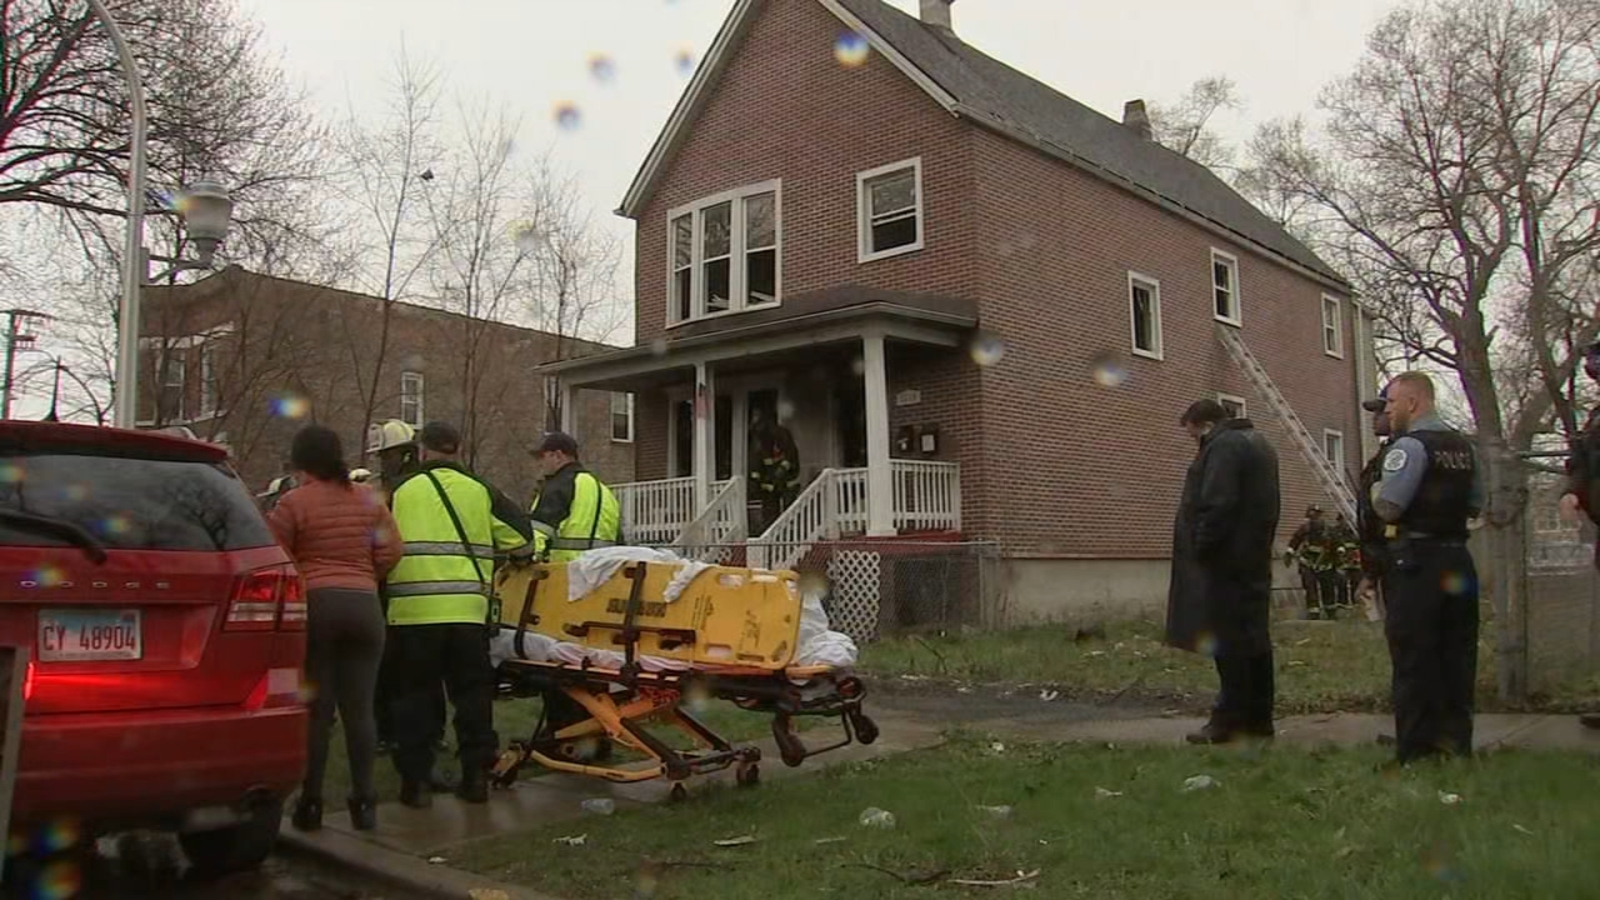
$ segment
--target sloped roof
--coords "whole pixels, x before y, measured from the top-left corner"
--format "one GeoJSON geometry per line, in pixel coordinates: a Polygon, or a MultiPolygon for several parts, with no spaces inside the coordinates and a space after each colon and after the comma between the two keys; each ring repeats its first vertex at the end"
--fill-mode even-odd
{"type": "Polygon", "coordinates": [[[836,0],[958,102],[958,112],[1010,132],[1020,132],[1083,163],[1147,190],[1300,265],[1343,283],[1344,279],[1313,252],[1229,186],[1210,169],[1138,134],[1123,124],[980,52],[944,29],[929,26],[880,0],[836,0]]]}
{"type": "MultiPolygon", "coordinates": [[[[878,51],[949,111],[1046,152],[1187,216],[1193,217],[1333,282],[1347,286],[1346,280],[1318,256],[1205,167],[1138,134],[1114,120],[973,48],[945,29],[929,26],[880,0],[816,0],[848,26],[859,30],[878,51]]],[[[635,215],[691,122],[763,4],[754,0],[738,0],[709,52],[635,178],[618,213],[635,215]]]]}

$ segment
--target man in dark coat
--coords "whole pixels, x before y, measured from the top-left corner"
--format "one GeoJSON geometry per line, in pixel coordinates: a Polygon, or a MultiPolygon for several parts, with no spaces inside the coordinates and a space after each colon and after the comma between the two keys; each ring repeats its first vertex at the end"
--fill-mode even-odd
{"type": "Polygon", "coordinates": [[[1225,409],[1213,399],[1193,403],[1179,421],[1200,447],[1187,473],[1182,500],[1176,516],[1166,639],[1171,646],[1212,655],[1219,674],[1220,692],[1207,726],[1187,737],[1189,743],[1219,744],[1242,736],[1268,738],[1273,735],[1274,674],[1270,627],[1273,550],[1280,514],[1279,471],[1276,452],[1248,419],[1230,419],[1225,409]]]}

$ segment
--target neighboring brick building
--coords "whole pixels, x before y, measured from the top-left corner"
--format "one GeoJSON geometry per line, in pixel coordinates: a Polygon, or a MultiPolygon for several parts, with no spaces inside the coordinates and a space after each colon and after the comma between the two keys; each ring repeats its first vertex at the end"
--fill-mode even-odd
{"type": "MultiPolygon", "coordinates": [[[[293,433],[301,424],[316,421],[339,430],[353,466],[363,453],[369,395],[373,419],[399,418],[416,424],[439,418],[462,428],[471,466],[516,499],[530,499],[539,475],[526,452],[547,426],[546,388],[535,366],[612,347],[397,301],[390,309],[386,349],[380,354],[384,302],[379,298],[255,274],[235,266],[193,284],[144,290],[139,418],[142,426],[188,425],[199,437],[229,444],[244,478],[258,492],[281,471],[293,433]],[[384,361],[375,391],[372,376],[380,355],[384,361]]],[[[583,396],[575,430],[586,463],[609,482],[633,481],[633,425],[628,398],[594,393],[583,396]]]]}
{"type": "Polygon", "coordinates": [[[833,468],[763,540],[787,544],[846,534],[949,530],[1002,543],[1013,610],[1050,617],[1082,604],[1164,601],[1173,514],[1194,448],[1176,422],[1189,402],[1211,395],[1244,406],[1281,450],[1285,539],[1309,502],[1324,501],[1309,464],[1227,354],[1216,329],[1236,328],[1313,434],[1348,472],[1358,470],[1364,425],[1357,404],[1375,380],[1367,329],[1341,276],[1206,169],[1151,141],[1142,102],[1129,103],[1123,123],[1107,118],[964,44],[949,27],[949,0],[923,0],[923,22],[876,0],[739,0],[630,189],[619,212],[637,221],[636,347],[549,366],[569,387],[637,392],[640,483],[627,489],[630,516],[670,539],[690,519],[720,538],[743,537],[718,508],[743,502],[722,479],[744,471],[746,415],[756,405],[780,409],[796,439],[807,479],[833,468]]]}

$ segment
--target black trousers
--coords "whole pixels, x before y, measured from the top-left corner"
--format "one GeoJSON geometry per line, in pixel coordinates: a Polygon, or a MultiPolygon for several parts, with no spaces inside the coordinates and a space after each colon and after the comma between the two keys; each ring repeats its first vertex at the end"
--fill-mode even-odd
{"type": "MultiPolygon", "coordinates": [[[[392,745],[396,743],[394,723],[394,691],[392,687],[395,677],[395,651],[388,645],[379,669],[376,685],[374,707],[377,729],[377,739],[380,744],[392,745]]],[[[438,711],[433,720],[439,723],[433,737],[436,745],[444,739],[444,720],[447,709],[443,681],[435,685],[433,696],[438,711]]]]}
{"type": "Polygon", "coordinates": [[[1253,655],[1217,655],[1214,660],[1219,676],[1220,688],[1212,716],[1213,724],[1227,729],[1269,733],[1273,727],[1273,711],[1275,696],[1275,679],[1273,653],[1269,650],[1264,653],[1253,655]]]}
{"type": "Polygon", "coordinates": [[[437,736],[443,731],[445,709],[439,701],[439,686],[442,681],[455,711],[454,723],[462,774],[485,771],[494,761],[499,742],[492,723],[495,677],[489,655],[489,634],[482,624],[390,625],[388,640],[392,652],[390,669],[396,766],[404,780],[426,782],[432,777],[437,736]]]}
{"type": "Polygon", "coordinates": [[[1405,762],[1442,753],[1467,755],[1471,753],[1479,629],[1479,594],[1476,567],[1464,543],[1414,542],[1407,547],[1393,550],[1385,572],[1386,632],[1391,657],[1398,760],[1405,762]]]}

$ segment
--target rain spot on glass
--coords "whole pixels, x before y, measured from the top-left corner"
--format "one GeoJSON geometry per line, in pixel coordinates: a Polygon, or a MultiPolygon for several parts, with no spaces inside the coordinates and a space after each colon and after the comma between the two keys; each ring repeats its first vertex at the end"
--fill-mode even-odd
{"type": "Polygon", "coordinates": [[[1457,571],[1446,571],[1441,578],[1441,587],[1445,593],[1453,596],[1462,594],[1467,592],[1469,585],[1468,577],[1464,573],[1457,571]]]}
{"type": "Polygon", "coordinates": [[[65,573],[58,567],[51,565],[44,565],[32,572],[32,580],[42,587],[54,587],[66,580],[65,573]]]}
{"type": "Polygon", "coordinates": [[[562,129],[568,131],[576,130],[581,124],[581,113],[577,105],[570,101],[563,101],[554,106],[553,117],[557,125],[562,129]]]}
{"type": "Polygon", "coordinates": [[[1216,636],[1209,632],[1202,631],[1197,635],[1196,642],[1196,651],[1200,654],[1209,658],[1215,657],[1218,646],[1218,642],[1216,636]]]}
{"type": "Polygon", "coordinates": [[[680,75],[687,77],[693,73],[697,62],[695,54],[692,49],[685,47],[679,49],[674,58],[674,63],[680,75]]]}
{"type": "Polygon", "coordinates": [[[866,38],[859,33],[851,32],[840,37],[835,43],[833,52],[836,60],[842,65],[849,68],[858,67],[866,63],[870,52],[870,47],[866,38]]]}
{"type": "Polygon", "coordinates": [[[531,255],[540,248],[542,235],[534,222],[524,220],[514,223],[511,227],[512,238],[521,253],[531,255]]]}
{"type": "Polygon", "coordinates": [[[306,398],[290,393],[281,393],[271,398],[269,402],[269,412],[273,417],[286,419],[297,420],[305,417],[310,412],[310,402],[306,398]]]}
{"type": "Polygon", "coordinates": [[[0,464],[0,484],[19,484],[24,480],[25,474],[23,466],[17,463],[11,462],[0,464]]]}
{"type": "Polygon", "coordinates": [[[668,341],[663,337],[654,339],[651,345],[651,351],[654,356],[659,357],[665,356],[668,351],[668,341]]]}
{"type": "Polygon", "coordinates": [[[865,371],[865,367],[864,358],[858,356],[852,359],[851,364],[852,373],[857,376],[863,375],[865,371]]]}
{"type": "Polygon", "coordinates": [[[103,537],[118,537],[126,534],[132,529],[132,523],[127,515],[118,513],[106,517],[94,523],[95,530],[103,537]]]}
{"type": "Polygon", "coordinates": [[[79,863],[72,859],[63,859],[52,862],[41,871],[31,893],[32,896],[45,900],[61,900],[78,896],[83,886],[83,874],[79,863]]]}
{"type": "Polygon", "coordinates": [[[1003,341],[998,337],[985,333],[980,333],[974,337],[969,349],[970,355],[975,364],[981,367],[988,367],[999,363],[1004,356],[1006,348],[1003,341]]]}
{"type": "Polygon", "coordinates": [[[779,422],[786,422],[792,420],[795,414],[795,405],[790,401],[786,399],[779,402],[776,409],[777,417],[779,422]]]}
{"type": "Polygon", "coordinates": [[[1123,386],[1129,378],[1128,370],[1114,354],[1104,353],[1096,356],[1091,365],[1092,377],[1098,385],[1108,388],[1115,388],[1123,386]]]}
{"type": "Polygon", "coordinates": [[[603,53],[594,53],[589,57],[588,66],[591,76],[597,81],[603,83],[609,83],[616,77],[616,63],[607,55],[603,53]]]}

